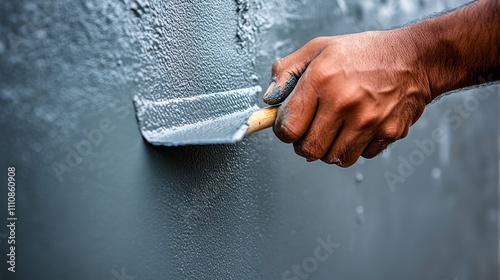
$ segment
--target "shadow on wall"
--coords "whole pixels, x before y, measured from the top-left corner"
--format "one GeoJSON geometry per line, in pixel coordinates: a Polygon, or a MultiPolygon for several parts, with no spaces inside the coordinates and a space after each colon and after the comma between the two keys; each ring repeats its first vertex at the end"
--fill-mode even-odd
{"type": "Polygon", "coordinates": [[[149,156],[153,162],[153,166],[160,166],[159,171],[161,174],[161,169],[165,167],[164,171],[169,170],[175,170],[176,177],[182,183],[183,179],[196,179],[201,180],[196,184],[183,184],[194,186],[204,184],[213,174],[223,180],[223,171],[231,169],[239,164],[234,162],[240,152],[241,147],[237,144],[217,145],[197,145],[173,147],[159,146],[152,145],[144,141],[149,156]]]}
{"type": "MultiPolygon", "coordinates": [[[[155,195],[177,209],[171,209],[173,215],[181,215],[183,219],[190,218],[194,219],[205,218],[215,215],[219,217],[228,215],[224,211],[234,212],[242,196],[255,195],[254,190],[248,190],[241,189],[241,185],[247,185],[253,168],[248,165],[259,164],[253,155],[251,146],[244,143],[220,145],[203,145],[174,147],[154,146],[144,142],[146,152],[149,178],[156,178],[151,187],[155,195]]],[[[255,188],[255,192],[258,193],[259,183],[255,188]]],[[[268,208],[264,204],[260,207],[268,208]]],[[[265,199],[260,200],[263,204],[265,199]]]]}

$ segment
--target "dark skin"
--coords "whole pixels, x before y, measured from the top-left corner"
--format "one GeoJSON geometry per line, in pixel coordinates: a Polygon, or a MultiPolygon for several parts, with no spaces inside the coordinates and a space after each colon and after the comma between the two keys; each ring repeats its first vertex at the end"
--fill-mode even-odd
{"type": "Polygon", "coordinates": [[[406,27],[388,31],[370,32],[340,36],[315,38],[295,52],[275,62],[272,71],[273,81],[264,96],[264,102],[271,104],[283,102],[279,109],[273,129],[277,137],[285,143],[292,143],[296,153],[310,161],[320,160],[343,167],[348,167],[354,164],[360,156],[373,158],[393,142],[406,137],[411,127],[419,118],[430,102],[446,92],[483,83],[500,80],[500,0],[480,0],[447,14],[406,27]],[[284,90],[287,81],[294,81],[293,77],[299,79],[289,97],[284,90]]]}

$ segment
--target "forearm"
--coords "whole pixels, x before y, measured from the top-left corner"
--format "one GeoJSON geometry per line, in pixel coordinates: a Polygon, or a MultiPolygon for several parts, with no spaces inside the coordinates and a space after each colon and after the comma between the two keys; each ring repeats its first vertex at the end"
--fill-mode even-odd
{"type": "Polygon", "coordinates": [[[427,75],[432,99],[446,92],[461,88],[467,87],[500,79],[500,0],[480,0],[447,14],[401,29],[404,33],[406,30],[416,47],[417,63],[427,75]]]}

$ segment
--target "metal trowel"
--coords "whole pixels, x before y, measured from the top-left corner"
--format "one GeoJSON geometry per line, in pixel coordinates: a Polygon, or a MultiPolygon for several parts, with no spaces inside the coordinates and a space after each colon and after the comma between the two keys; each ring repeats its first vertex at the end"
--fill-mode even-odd
{"type": "Polygon", "coordinates": [[[134,96],[134,104],[141,133],[148,142],[155,145],[173,146],[233,143],[242,140],[244,136],[272,126],[276,117],[278,106],[260,108],[255,105],[256,95],[262,91],[259,86],[234,90],[173,99],[153,100],[138,96],[134,96]]]}

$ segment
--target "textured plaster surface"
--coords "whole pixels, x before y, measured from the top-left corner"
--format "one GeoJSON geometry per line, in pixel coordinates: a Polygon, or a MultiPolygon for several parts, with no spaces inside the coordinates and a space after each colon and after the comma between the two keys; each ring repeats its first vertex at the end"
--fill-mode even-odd
{"type": "MultiPolygon", "coordinates": [[[[309,1],[283,0],[261,1],[160,1],[132,0],[44,1],[3,1],[0,5],[0,32],[0,182],[6,182],[7,165],[17,168],[17,274],[1,271],[2,279],[281,279],[285,272],[313,257],[320,238],[341,244],[307,276],[313,279],[498,279],[498,87],[479,89],[449,96],[430,106],[406,139],[392,146],[387,153],[373,160],[361,161],[348,170],[317,163],[309,163],[294,155],[292,147],[279,142],[269,130],[247,137],[239,144],[180,147],[153,147],[142,139],[134,112],[133,97],[137,95],[150,101],[177,99],[258,86],[266,89],[272,62],[317,36],[390,28],[449,7],[457,7],[462,1],[427,0],[415,1],[309,1]],[[421,148],[416,144],[425,140],[439,127],[447,135],[410,174],[390,189],[383,173],[398,173],[398,166],[421,148]],[[448,110],[459,107],[471,109],[462,114],[448,110]],[[473,99],[475,93],[487,98],[473,99]]],[[[6,231],[0,225],[0,261],[5,265],[6,231]]],[[[0,209],[6,209],[6,188],[1,188],[0,209]]],[[[1,211],[0,221],[5,221],[5,211],[1,211]]]]}
{"type": "Polygon", "coordinates": [[[134,103],[141,133],[148,142],[156,145],[173,146],[193,144],[210,144],[233,143],[242,139],[248,127],[248,117],[255,111],[259,109],[256,105],[257,94],[261,92],[259,85],[254,87],[234,90],[173,99],[167,97],[156,100],[146,100],[139,95],[134,97],[134,103]]]}

